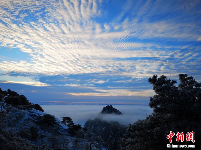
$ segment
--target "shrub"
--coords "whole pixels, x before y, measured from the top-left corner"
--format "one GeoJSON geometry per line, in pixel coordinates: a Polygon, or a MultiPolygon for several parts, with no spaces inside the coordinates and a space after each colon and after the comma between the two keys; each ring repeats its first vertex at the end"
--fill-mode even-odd
{"type": "Polygon", "coordinates": [[[44,112],[43,108],[38,104],[34,104],[34,109],[44,112]]]}
{"type": "Polygon", "coordinates": [[[68,126],[69,127],[73,126],[74,124],[73,120],[69,117],[62,117],[62,123],[68,126]]]}
{"type": "Polygon", "coordinates": [[[31,135],[31,139],[33,140],[37,139],[38,135],[38,131],[36,127],[32,126],[31,128],[30,126],[30,130],[29,128],[31,135]]]}
{"type": "Polygon", "coordinates": [[[45,125],[49,126],[47,127],[55,125],[56,123],[55,117],[49,114],[47,114],[43,115],[40,119],[39,117],[40,124],[45,125]]]}
{"type": "Polygon", "coordinates": [[[12,96],[8,95],[10,96],[6,97],[5,102],[7,103],[15,106],[16,105],[30,105],[29,101],[27,99],[24,95],[16,96],[12,96]]]}

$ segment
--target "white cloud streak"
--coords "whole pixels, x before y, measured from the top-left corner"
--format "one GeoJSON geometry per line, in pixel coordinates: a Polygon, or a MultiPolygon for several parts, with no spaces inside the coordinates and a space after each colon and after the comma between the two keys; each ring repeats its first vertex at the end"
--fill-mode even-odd
{"type": "Polygon", "coordinates": [[[36,80],[32,79],[29,77],[17,76],[19,77],[11,76],[13,77],[9,76],[3,76],[5,75],[1,76],[0,75],[0,79],[1,83],[8,83],[21,84],[35,86],[49,86],[48,84],[44,83],[41,82],[36,80]]]}
{"type": "Polygon", "coordinates": [[[155,94],[153,90],[145,90],[133,91],[125,89],[116,89],[106,90],[96,89],[92,88],[97,92],[89,93],[91,92],[83,93],[66,93],[67,95],[80,96],[135,96],[146,97],[151,96],[155,94]]]}

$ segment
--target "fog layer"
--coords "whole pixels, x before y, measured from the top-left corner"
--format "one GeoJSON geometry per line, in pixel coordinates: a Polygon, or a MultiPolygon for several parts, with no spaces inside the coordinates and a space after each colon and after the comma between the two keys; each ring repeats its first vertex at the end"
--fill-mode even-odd
{"type": "MultiPolygon", "coordinates": [[[[41,105],[45,112],[53,115],[56,117],[61,120],[63,116],[64,117],[71,117],[75,124],[79,124],[83,126],[88,119],[93,119],[98,116],[102,109],[106,105],[41,105]]],[[[113,107],[119,110],[124,114],[122,115],[105,115],[101,118],[104,120],[111,121],[117,121],[121,124],[127,125],[127,124],[131,123],[131,124],[140,119],[145,119],[147,114],[148,115],[151,114],[153,110],[148,106],[140,105],[113,105],[113,107]]]]}

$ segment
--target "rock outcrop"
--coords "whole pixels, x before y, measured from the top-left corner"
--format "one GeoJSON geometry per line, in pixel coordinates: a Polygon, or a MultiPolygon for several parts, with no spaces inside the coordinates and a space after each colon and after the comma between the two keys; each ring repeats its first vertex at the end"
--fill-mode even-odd
{"type": "Polygon", "coordinates": [[[93,120],[89,120],[85,122],[84,128],[88,129],[89,132],[93,133],[102,139],[104,143],[104,146],[109,150],[118,150],[120,144],[121,144],[120,140],[123,133],[125,132],[126,126],[120,124],[116,121],[107,121],[102,119],[103,116],[108,115],[123,115],[122,113],[111,105],[109,105],[103,108],[103,109],[97,117],[93,120]]]}
{"type": "Polygon", "coordinates": [[[124,114],[122,113],[111,105],[106,105],[108,106],[102,108],[104,109],[99,113],[104,114],[111,114],[120,115],[124,114]]]}

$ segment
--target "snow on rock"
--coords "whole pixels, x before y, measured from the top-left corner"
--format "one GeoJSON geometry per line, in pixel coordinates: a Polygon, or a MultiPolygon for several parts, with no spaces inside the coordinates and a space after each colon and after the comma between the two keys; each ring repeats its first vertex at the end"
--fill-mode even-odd
{"type": "MultiPolygon", "coordinates": [[[[50,123],[52,122],[42,122],[43,116],[47,114],[46,113],[33,109],[28,109],[22,110],[10,105],[6,104],[5,102],[1,101],[0,104],[0,113],[3,115],[0,115],[0,120],[1,120],[0,124],[1,130],[7,132],[11,132],[18,137],[20,137],[29,141],[33,144],[39,147],[43,145],[46,149],[61,148],[78,150],[78,149],[82,150],[83,149],[89,149],[90,143],[88,140],[82,137],[71,137],[71,136],[68,131],[68,126],[64,125],[61,121],[53,116],[55,119],[54,125],[50,123]]],[[[84,132],[82,135],[84,136],[84,132]]]]}

